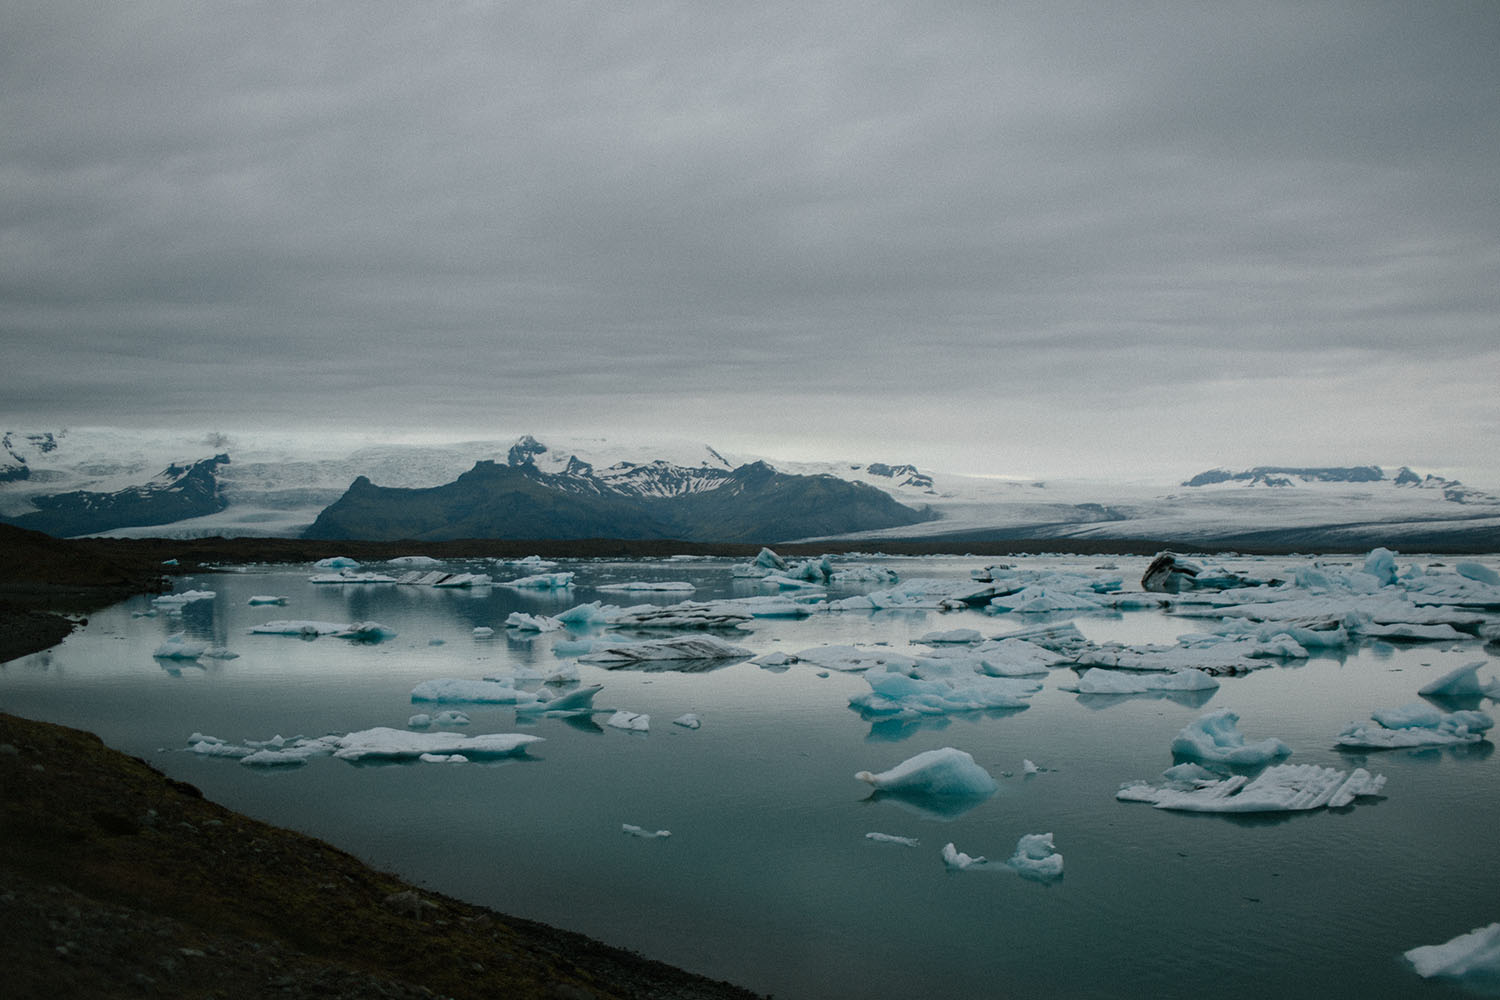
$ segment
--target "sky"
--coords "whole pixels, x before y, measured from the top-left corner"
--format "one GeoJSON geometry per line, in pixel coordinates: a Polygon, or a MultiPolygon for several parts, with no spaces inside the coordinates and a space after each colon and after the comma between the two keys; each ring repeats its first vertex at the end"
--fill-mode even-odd
{"type": "Polygon", "coordinates": [[[1500,2],[1328,2],[514,3],[325,0],[321,3],[0,1],[0,430],[87,426],[501,438],[526,433],[688,438],[746,455],[913,463],[940,471],[1037,477],[1176,478],[1217,466],[1387,464],[1500,487],[1500,2]]]}

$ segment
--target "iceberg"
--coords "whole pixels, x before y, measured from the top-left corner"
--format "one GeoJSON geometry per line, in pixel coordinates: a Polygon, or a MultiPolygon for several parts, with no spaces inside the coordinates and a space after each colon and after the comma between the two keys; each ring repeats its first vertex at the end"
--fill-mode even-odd
{"type": "Polygon", "coordinates": [[[695,730],[701,728],[701,720],[699,716],[694,713],[687,713],[673,720],[673,724],[689,729],[695,730]]]}
{"type": "Polygon", "coordinates": [[[1500,701],[1500,679],[1482,683],[1478,678],[1476,671],[1487,663],[1483,660],[1472,662],[1442,675],[1419,689],[1418,694],[1427,697],[1448,697],[1457,698],[1481,696],[1500,701]]]}
{"type": "Polygon", "coordinates": [[[865,835],[866,839],[880,843],[887,843],[910,847],[919,846],[919,839],[876,832],[870,832],[865,835]]]}
{"type": "Polygon", "coordinates": [[[516,708],[518,713],[525,713],[529,715],[541,714],[556,717],[585,715],[594,712],[593,699],[603,687],[602,683],[578,688],[559,694],[549,699],[538,696],[538,700],[534,702],[517,703],[516,708]]]}
{"type": "Polygon", "coordinates": [[[1248,744],[1236,726],[1240,716],[1227,708],[1208,713],[1182,729],[1172,741],[1171,750],[1174,756],[1211,763],[1251,766],[1266,764],[1291,754],[1291,748],[1275,737],[1248,744]]]}
{"type": "Polygon", "coordinates": [[[537,694],[516,688],[512,680],[478,680],[458,678],[438,678],[419,683],[413,688],[410,698],[414,702],[455,703],[467,702],[493,704],[531,705],[542,700],[537,694]]]}
{"type": "Polygon", "coordinates": [[[1024,835],[1018,840],[1015,851],[1006,864],[1022,877],[1036,881],[1053,882],[1063,876],[1063,856],[1054,850],[1053,833],[1045,833],[1024,835]]]}
{"type": "Polygon", "coordinates": [[[1074,681],[1063,681],[1058,684],[1058,689],[1085,694],[1124,695],[1157,692],[1184,691],[1211,691],[1219,688],[1220,682],[1201,670],[1190,668],[1172,673],[1129,673],[1099,668],[1089,668],[1074,681]]]}
{"type": "Polygon", "coordinates": [[[564,623],[559,619],[544,615],[535,615],[519,611],[510,613],[505,623],[507,628],[542,633],[560,630],[564,623]]]}
{"type": "Polygon", "coordinates": [[[332,635],[340,633],[349,628],[349,624],[304,620],[275,620],[251,627],[248,631],[252,634],[292,635],[307,638],[311,638],[323,635],[332,635]]]}
{"type": "Polygon", "coordinates": [[[573,586],[574,573],[570,572],[534,574],[499,584],[505,587],[517,589],[552,590],[568,589],[573,586]]]}
{"type": "Polygon", "coordinates": [[[702,603],[689,601],[667,606],[641,605],[616,611],[608,616],[607,624],[614,628],[707,629],[738,629],[751,620],[751,613],[728,602],[714,602],[702,603]]]}
{"type": "MultiPolygon", "coordinates": [[[[829,645],[807,649],[790,655],[790,662],[808,663],[825,669],[849,672],[868,670],[876,668],[911,670],[917,666],[919,660],[915,657],[886,651],[869,651],[850,645],[829,645]]],[[[769,657],[783,654],[768,654],[756,661],[763,662],[769,657]]]]}
{"type": "Polygon", "coordinates": [[[622,831],[628,835],[644,839],[663,839],[671,836],[670,830],[661,830],[651,831],[637,825],[626,823],[622,825],[622,831]]]}
{"type": "Polygon", "coordinates": [[[941,854],[945,865],[951,870],[964,870],[974,867],[979,867],[987,865],[987,859],[982,856],[971,856],[965,853],[958,851],[953,843],[949,842],[943,848],[941,854]]]}
{"type": "Polygon", "coordinates": [[[1352,722],[1336,738],[1336,746],[1347,749],[1397,749],[1478,743],[1495,723],[1491,717],[1481,712],[1468,710],[1445,713],[1425,703],[1412,703],[1401,707],[1374,711],[1369,722],[1352,722]]]}
{"type": "Polygon", "coordinates": [[[994,793],[998,786],[992,777],[966,752],[949,747],[919,753],[890,769],[877,774],[866,770],[857,772],[854,777],[882,791],[922,797],[966,799],[983,799],[994,793]]]}
{"type": "Polygon", "coordinates": [[[209,651],[209,644],[201,641],[187,639],[184,633],[179,632],[168,636],[164,642],[153,652],[153,657],[160,659],[170,659],[195,660],[209,651]]]}
{"type": "Polygon", "coordinates": [[[649,728],[650,718],[649,714],[636,713],[624,710],[617,710],[611,715],[606,724],[612,727],[629,731],[640,732],[647,732],[649,728]]]}
{"type": "Polygon", "coordinates": [[[512,756],[523,753],[530,744],[541,741],[542,737],[526,734],[489,734],[469,736],[450,733],[417,733],[382,727],[377,727],[336,738],[332,741],[334,757],[349,761],[418,759],[424,754],[461,754],[468,758],[512,756]]]}
{"type": "Polygon", "coordinates": [[[1240,775],[1220,779],[1209,776],[1199,768],[1195,773],[1172,769],[1164,774],[1168,779],[1164,785],[1152,785],[1142,782],[1127,783],[1115,794],[1119,801],[1145,802],[1166,810],[1215,813],[1263,813],[1311,810],[1324,807],[1339,808],[1352,804],[1357,798],[1378,795],[1386,782],[1384,776],[1373,776],[1361,767],[1350,773],[1321,766],[1281,764],[1267,768],[1253,779],[1240,775]]]}
{"type": "Polygon", "coordinates": [[[370,584],[395,584],[399,582],[395,577],[376,572],[356,572],[349,570],[342,570],[336,573],[328,574],[316,574],[308,578],[310,583],[317,585],[370,584]]]}
{"type": "Polygon", "coordinates": [[[343,570],[358,570],[362,564],[353,558],[342,556],[335,556],[318,560],[313,564],[315,568],[343,570]]]}
{"type": "Polygon", "coordinates": [[[687,582],[673,581],[631,581],[615,584],[597,584],[594,589],[601,592],[693,592],[697,588],[692,584],[687,582]]]}
{"type": "Polygon", "coordinates": [[[870,693],[851,696],[848,704],[867,718],[892,716],[905,718],[984,710],[1009,709],[1016,710],[1030,707],[1026,699],[1042,686],[1037,682],[977,675],[917,678],[901,671],[872,671],[865,672],[864,677],[871,688],[870,693]]]}
{"type": "Polygon", "coordinates": [[[1500,982],[1500,921],[1453,938],[1441,944],[1416,947],[1405,952],[1403,957],[1412,964],[1418,974],[1424,978],[1439,976],[1457,978],[1472,977],[1494,983],[1500,982]]]}
{"type": "Polygon", "coordinates": [[[710,635],[689,635],[684,636],[635,642],[618,642],[608,643],[578,657],[579,661],[609,666],[660,661],[716,660],[747,658],[752,655],[750,651],[710,635]]]}
{"type": "Polygon", "coordinates": [[[204,600],[213,600],[216,596],[216,591],[190,590],[183,592],[158,596],[152,600],[152,604],[158,607],[169,609],[204,600]]]}

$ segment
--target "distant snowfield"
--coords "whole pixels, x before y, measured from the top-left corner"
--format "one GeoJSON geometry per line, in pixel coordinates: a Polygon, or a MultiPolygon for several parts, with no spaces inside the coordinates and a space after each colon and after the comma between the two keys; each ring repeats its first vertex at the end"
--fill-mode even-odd
{"type": "MultiPolygon", "coordinates": [[[[153,433],[77,428],[43,436],[11,431],[0,464],[25,458],[29,479],[0,483],[0,516],[15,516],[31,510],[31,497],[76,490],[111,492],[149,481],[167,466],[227,452],[232,461],[218,470],[228,507],[217,514],[161,526],[116,529],[113,537],[297,536],[361,474],[380,486],[418,488],[448,484],[482,459],[504,463],[517,448],[544,473],[563,473],[574,460],[588,463],[600,478],[626,478],[633,467],[662,463],[684,470],[727,470],[761,458],[784,473],[831,475],[880,488],[908,506],[931,508],[938,518],[921,524],[843,537],[873,542],[897,538],[1117,538],[1195,540],[1263,532],[1349,527],[1351,545],[1363,545],[1372,531],[1394,545],[1405,537],[1500,528],[1500,498],[1468,488],[1462,503],[1446,498],[1442,483],[1396,485],[1394,465],[1383,480],[1365,483],[1301,481],[1278,487],[1234,481],[1190,488],[1175,482],[1072,480],[1029,481],[947,474],[920,466],[880,465],[893,456],[873,456],[874,461],[785,462],[770,456],[727,454],[701,443],[682,441],[639,443],[607,438],[561,438],[521,439],[379,443],[353,435],[316,439],[153,433]]],[[[693,490],[693,476],[680,476],[678,489],[693,490]]],[[[1204,470],[1182,470],[1184,479],[1204,470]]]]}

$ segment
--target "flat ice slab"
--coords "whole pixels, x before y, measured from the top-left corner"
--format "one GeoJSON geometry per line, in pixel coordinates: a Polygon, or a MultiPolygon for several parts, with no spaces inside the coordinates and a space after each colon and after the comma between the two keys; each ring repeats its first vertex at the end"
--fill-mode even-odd
{"type": "Polygon", "coordinates": [[[1157,785],[1141,782],[1124,785],[1115,796],[1122,801],[1146,802],[1165,810],[1213,813],[1266,813],[1310,810],[1325,807],[1337,808],[1352,804],[1358,797],[1378,795],[1385,783],[1385,776],[1373,776],[1362,768],[1350,772],[1314,765],[1283,764],[1268,768],[1253,779],[1240,775],[1219,779],[1202,776],[1188,776],[1157,785]]]}
{"type": "Polygon", "coordinates": [[[1466,977],[1482,978],[1500,985],[1500,921],[1460,935],[1440,944],[1417,947],[1404,952],[1404,957],[1411,962],[1418,974],[1425,978],[1439,976],[1459,978],[1466,977]]]}

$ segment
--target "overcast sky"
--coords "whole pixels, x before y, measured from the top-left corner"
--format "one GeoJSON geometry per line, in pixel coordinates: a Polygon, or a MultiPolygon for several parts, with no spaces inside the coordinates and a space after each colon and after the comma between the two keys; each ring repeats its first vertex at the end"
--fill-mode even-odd
{"type": "Polygon", "coordinates": [[[1042,476],[1184,476],[1216,465],[1384,463],[1500,486],[1500,2],[1152,3],[525,4],[343,0],[307,3],[0,1],[0,430],[70,426],[409,431],[456,437],[595,433],[700,439],[726,450],[776,457],[908,461],[947,471],[1042,476]]]}

